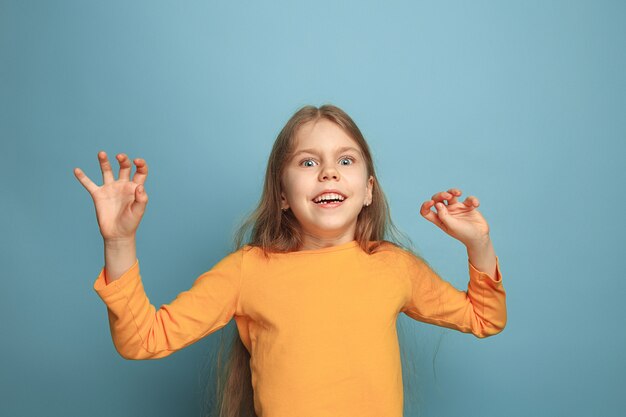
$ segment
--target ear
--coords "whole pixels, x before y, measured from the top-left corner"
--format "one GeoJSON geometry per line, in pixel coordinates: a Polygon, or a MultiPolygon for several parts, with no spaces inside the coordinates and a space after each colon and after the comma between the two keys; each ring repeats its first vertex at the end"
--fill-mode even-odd
{"type": "Polygon", "coordinates": [[[366,189],[366,194],[365,203],[369,206],[372,202],[372,196],[373,192],[374,180],[373,176],[370,175],[366,189]]]}
{"type": "Polygon", "coordinates": [[[281,194],[281,208],[282,210],[286,210],[289,208],[289,204],[287,201],[285,194],[282,191],[281,194]]]}

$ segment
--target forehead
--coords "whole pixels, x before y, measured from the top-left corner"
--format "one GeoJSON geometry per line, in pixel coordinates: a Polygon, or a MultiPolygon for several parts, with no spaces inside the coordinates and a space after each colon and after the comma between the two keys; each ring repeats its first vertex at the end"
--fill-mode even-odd
{"type": "Polygon", "coordinates": [[[341,127],[335,123],[325,118],[322,118],[315,121],[310,121],[300,126],[296,132],[293,143],[292,154],[305,149],[314,149],[320,151],[330,151],[350,147],[354,148],[361,153],[361,148],[355,140],[341,127]]]}

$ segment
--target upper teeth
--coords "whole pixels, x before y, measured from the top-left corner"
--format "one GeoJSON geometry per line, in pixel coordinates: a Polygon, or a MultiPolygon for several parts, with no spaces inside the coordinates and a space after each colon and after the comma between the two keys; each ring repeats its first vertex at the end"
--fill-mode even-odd
{"type": "Polygon", "coordinates": [[[326,194],[322,194],[314,199],[314,202],[319,202],[325,200],[338,200],[342,201],[345,199],[342,195],[334,193],[324,193],[326,194]]]}

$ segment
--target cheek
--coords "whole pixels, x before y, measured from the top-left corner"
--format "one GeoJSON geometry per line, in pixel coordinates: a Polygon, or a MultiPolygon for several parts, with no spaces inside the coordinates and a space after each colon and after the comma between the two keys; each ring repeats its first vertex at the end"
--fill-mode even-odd
{"type": "Polygon", "coordinates": [[[365,171],[361,172],[357,172],[351,174],[350,179],[355,189],[354,191],[360,194],[365,193],[369,185],[368,181],[369,175],[368,177],[365,171]]]}
{"type": "Polygon", "coordinates": [[[282,194],[288,199],[292,198],[296,194],[302,189],[301,182],[296,175],[285,175],[281,181],[282,187],[282,194]]]}

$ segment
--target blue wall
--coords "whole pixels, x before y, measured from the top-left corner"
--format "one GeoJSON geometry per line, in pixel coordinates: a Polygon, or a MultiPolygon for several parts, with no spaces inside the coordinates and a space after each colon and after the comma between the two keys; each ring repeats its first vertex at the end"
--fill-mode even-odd
{"type": "Polygon", "coordinates": [[[437,191],[455,187],[479,198],[502,266],[509,311],[508,327],[498,336],[483,340],[400,317],[410,334],[402,340],[417,362],[417,392],[407,393],[407,416],[435,417],[458,416],[619,416],[626,379],[624,236],[626,121],[626,2],[610,1],[343,2],[165,1],[0,1],[0,252],[1,416],[198,416],[207,356],[219,342],[217,333],[160,361],[126,361],[116,354],[110,338],[105,308],[91,287],[105,260],[92,201],[71,171],[80,166],[98,185],[102,181],[96,158],[98,150],[145,158],[151,170],[145,187],[151,199],[138,234],[138,253],[148,294],[156,306],[170,301],[230,250],[232,231],[259,198],[265,162],[274,138],[288,117],[303,104],[335,103],[351,114],[370,142],[395,221],[442,276],[463,290],[468,282],[465,247],[419,216],[419,205],[437,191]]]}

